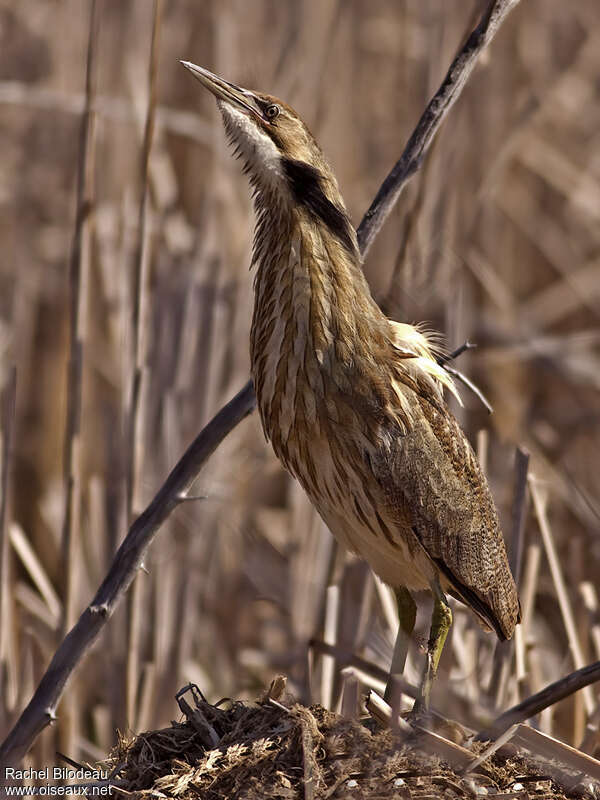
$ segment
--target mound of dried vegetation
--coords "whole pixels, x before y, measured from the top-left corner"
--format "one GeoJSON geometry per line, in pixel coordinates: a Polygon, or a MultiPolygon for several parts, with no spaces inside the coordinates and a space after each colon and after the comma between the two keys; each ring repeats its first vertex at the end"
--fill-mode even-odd
{"type": "MultiPolygon", "coordinates": [[[[122,738],[108,762],[121,791],[136,797],[161,797],[253,800],[257,798],[295,799],[340,798],[373,798],[406,799],[482,797],[507,798],[593,798],[593,787],[580,783],[568,791],[551,778],[552,766],[521,757],[515,748],[504,747],[471,770],[447,755],[455,745],[457,754],[468,745],[473,761],[484,748],[484,744],[454,745],[441,735],[416,727],[410,735],[379,726],[371,716],[361,720],[344,718],[319,706],[304,707],[285,695],[281,703],[268,693],[255,704],[228,701],[213,706],[194,690],[194,708],[180,698],[184,721],[172,723],[170,728],[144,733],[129,739],[122,738]],[[441,747],[436,755],[436,740],[441,747]]],[[[452,727],[456,735],[459,727],[446,724],[446,732],[452,727]]]]}

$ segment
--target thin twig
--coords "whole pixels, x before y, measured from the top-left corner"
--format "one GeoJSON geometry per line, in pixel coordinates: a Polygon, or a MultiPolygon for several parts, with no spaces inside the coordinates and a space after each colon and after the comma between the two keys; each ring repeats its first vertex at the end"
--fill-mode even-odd
{"type": "MultiPolygon", "coordinates": [[[[204,747],[208,749],[216,748],[219,744],[220,738],[216,731],[204,714],[194,693],[195,708],[192,708],[183,696],[190,687],[188,686],[183,690],[179,691],[176,696],[176,700],[182,713],[186,718],[190,724],[197,732],[204,747]]],[[[201,697],[200,702],[204,699],[201,697]]]]}
{"type": "Polygon", "coordinates": [[[517,729],[517,725],[515,724],[507,729],[505,732],[494,741],[489,744],[475,759],[464,768],[463,773],[465,775],[473,771],[489,758],[501,747],[509,741],[514,735],[517,729]]]}
{"type": "Polygon", "coordinates": [[[424,157],[445,116],[460,95],[476,63],[478,56],[493,38],[510,10],[517,4],[519,0],[493,0],[453,61],[440,87],[426,108],[408,142],[401,157],[386,178],[357,230],[360,250],[363,256],[367,254],[373,241],[396,203],[402,190],[408,181],[418,170],[422,163],[424,157]]]}
{"type": "Polygon", "coordinates": [[[593,757],[545,733],[527,725],[519,724],[510,743],[529,751],[536,760],[543,759],[545,770],[550,776],[569,793],[568,796],[582,796],[581,792],[571,793],[575,786],[583,781],[600,781],[600,762],[593,757]],[[561,769],[561,764],[565,766],[568,770],[561,769]]]}
{"type": "Polygon", "coordinates": [[[161,0],[155,0],[154,4],[152,37],[149,62],[148,95],[140,169],[140,177],[141,193],[138,214],[137,240],[135,249],[131,316],[132,363],[133,367],[130,394],[130,404],[128,425],[129,445],[129,460],[127,482],[127,500],[128,524],[131,523],[130,515],[134,504],[134,495],[136,468],[140,454],[137,450],[137,430],[140,411],[142,374],[145,358],[145,343],[143,339],[143,326],[142,311],[146,299],[147,267],[145,270],[145,256],[147,212],[149,185],[149,168],[154,132],[157,97],[157,72],[160,24],[162,7],[161,0]]]}
{"type": "Polygon", "coordinates": [[[590,625],[589,635],[594,647],[596,657],[600,659],[600,625],[598,621],[598,616],[599,606],[596,588],[591,581],[582,581],[579,586],[579,593],[586,611],[589,615],[590,625]]]}
{"type": "MultiPolygon", "coordinates": [[[[534,478],[530,476],[529,483],[533,500],[534,508],[556,591],[557,597],[569,643],[569,646],[575,667],[579,669],[584,666],[585,660],[576,626],[574,614],[567,589],[546,511],[546,504],[542,496],[541,488],[534,478]]],[[[592,715],[597,705],[593,693],[589,688],[585,688],[583,693],[587,715],[592,715]]]]}
{"type": "Polygon", "coordinates": [[[466,351],[477,348],[477,344],[471,342],[467,340],[461,345],[451,352],[440,356],[437,361],[440,366],[444,366],[461,355],[463,353],[466,351]]]}
{"type": "Polygon", "coordinates": [[[390,727],[416,750],[429,753],[452,765],[457,771],[466,768],[473,760],[473,753],[460,745],[429,729],[418,724],[410,724],[401,717],[394,717],[392,708],[375,692],[371,691],[367,697],[366,706],[367,710],[380,725],[390,727]]]}
{"type": "MultiPolygon", "coordinates": [[[[52,582],[33,547],[19,524],[14,521],[8,526],[8,537],[13,549],[45,604],[52,618],[58,627],[62,611],[61,602],[54,589],[52,582]]],[[[4,621],[5,617],[0,617],[4,621]]]]}
{"type": "MultiPolygon", "coordinates": [[[[89,253],[90,225],[94,191],[94,151],[95,117],[92,106],[95,89],[96,52],[100,14],[96,0],[91,0],[87,48],[85,104],[80,126],[76,199],[76,216],[69,265],[69,300],[70,306],[66,417],[63,452],[64,503],[61,542],[61,552],[63,583],[63,595],[61,633],[63,638],[75,622],[77,613],[77,578],[79,566],[78,548],[80,536],[81,486],[81,412],[82,408],[84,347],[88,308],[89,253]]],[[[70,753],[76,745],[77,731],[81,713],[74,697],[65,698],[63,713],[65,723],[61,728],[61,746],[70,753]]]]}
{"type": "Polygon", "coordinates": [[[491,404],[487,400],[479,388],[469,379],[465,375],[454,368],[448,366],[450,361],[454,360],[466,351],[477,348],[477,344],[466,341],[449,354],[441,355],[436,359],[438,364],[444,368],[447,372],[455,377],[475,393],[490,414],[494,412],[491,404]]]}
{"type": "MultiPolygon", "coordinates": [[[[360,656],[358,656],[349,649],[336,645],[331,645],[319,639],[313,638],[308,643],[308,648],[322,654],[330,655],[337,661],[338,667],[353,667],[360,671],[385,684],[389,676],[389,672],[376,664],[360,656]]],[[[416,699],[419,695],[419,689],[411,685],[406,682],[402,682],[402,691],[405,692],[416,699]]]]}
{"type": "Polygon", "coordinates": [[[379,695],[375,691],[371,690],[366,700],[366,709],[377,722],[383,727],[392,727],[395,731],[408,736],[413,736],[414,731],[410,724],[398,714],[394,720],[394,711],[390,705],[379,695]]]}
{"type": "Polygon", "coordinates": [[[310,709],[299,709],[298,714],[300,719],[302,752],[303,760],[303,778],[304,800],[314,800],[315,796],[315,773],[317,769],[314,752],[314,745],[315,745],[313,732],[319,735],[318,727],[310,709]]]}
{"type": "MultiPolygon", "coordinates": [[[[340,596],[340,586],[335,584],[327,587],[326,597],[324,633],[325,643],[335,648],[337,641],[337,632],[340,596]]],[[[335,657],[331,655],[324,655],[322,661],[321,694],[321,704],[328,709],[333,710],[334,686],[336,671],[336,664],[335,657]]]]}
{"type": "Polygon", "coordinates": [[[358,719],[360,715],[361,693],[361,685],[356,673],[352,670],[347,669],[341,672],[342,679],[341,704],[341,715],[346,719],[358,719]]]}
{"type": "MultiPolygon", "coordinates": [[[[138,224],[134,266],[132,299],[131,340],[132,348],[128,414],[127,412],[128,452],[126,503],[126,524],[131,525],[137,499],[138,473],[143,457],[143,437],[141,432],[142,404],[145,359],[144,318],[143,311],[148,295],[147,211],[149,187],[149,167],[153,140],[157,97],[157,76],[159,37],[162,7],[162,0],[154,0],[153,23],[148,75],[148,95],[140,169],[141,192],[138,215],[138,224]]],[[[129,596],[128,609],[128,633],[126,667],[126,720],[132,728],[135,724],[139,677],[139,649],[142,582],[136,581],[129,596]]]]}
{"type": "Polygon", "coordinates": [[[2,395],[0,427],[0,585],[0,619],[2,623],[0,627],[0,691],[4,699],[2,706],[6,706],[8,673],[10,673],[8,658],[9,652],[8,638],[9,600],[8,584],[9,532],[9,496],[16,400],[16,386],[17,376],[16,367],[12,367],[2,395]]]}
{"type": "Polygon", "coordinates": [[[182,494],[178,499],[183,502],[195,502],[209,499],[207,495],[192,495],[182,494]]]}
{"type": "Polygon", "coordinates": [[[538,585],[539,573],[542,552],[539,543],[533,543],[528,546],[524,567],[523,578],[519,585],[522,615],[521,624],[515,629],[516,671],[516,679],[519,687],[525,679],[529,677],[526,662],[526,650],[529,640],[529,632],[538,585]]]}
{"type": "Polygon", "coordinates": [[[489,414],[493,414],[493,408],[487,399],[478,387],[473,382],[457,369],[444,365],[444,368],[447,372],[455,377],[472,391],[478,398],[487,410],[489,414]]]}
{"type": "Polygon", "coordinates": [[[530,457],[527,451],[517,447],[515,454],[515,479],[512,512],[512,532],[509,551],[509,561],[516,584],[520,587],[523,558],[525,523],[527,507],[527,482],[529,461],[530,457]]]}
{"type": "MultiPolygon", "coordinates": [[[[527,506],[527,478],[529,459],[529,454],[517,447],[515,455],[515,478],[512,511],[512,523],[509,552],[509,563],[516,583],[519,588],[523,551],[525,514],[527,506]]],[[[494,661],[490,683],[489,694],[495,698],[496,707],[504,706],[509,668],[509,662],[512,656],[516,641],[516,637],[510,640],[498,643],[494,656],[494,661]]]]}
{"type": "Polygon", "coordinates": [[[76,217],[69,266],[70,312],[69,358],[67,381],[67,402],[63,468],[64,472],[65,498],[62,533],[62,570],[65,577],[65,594],[63,608],[63,636],[74,622],[74,575],[75,539],[78,529],[79,497],[79,445],[82,391],[83,343],[83,325],[85,321],[87,282],[87,263],[83,251],[84,228],[92,208],[94,114],[92,108],[94,89],[95,53],[98,31],[98,15],[96,11],[96,0],[92,0],[90,8],[86,72],[85,103],[80,125],[76,204],[76,217]]]}
{"type": "Polygon", "coordinates": [[[56,754],[57,758],[65,762],[75,769],[85,769],[85,765],[81,763],[76,761],[70,757],[63,753],[57,750],[56,754]]]}

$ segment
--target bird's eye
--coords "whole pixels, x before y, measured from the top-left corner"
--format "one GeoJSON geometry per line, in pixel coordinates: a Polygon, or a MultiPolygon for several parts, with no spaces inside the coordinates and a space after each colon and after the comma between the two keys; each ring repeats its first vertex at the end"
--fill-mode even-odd
{"type": "Polygon", "coordinates": [[[276,118],[279,114],[280,110],[279,106],[275,104],[271,104],[265,108],[265,114],[268,119],[272,120],[276,118]]]}

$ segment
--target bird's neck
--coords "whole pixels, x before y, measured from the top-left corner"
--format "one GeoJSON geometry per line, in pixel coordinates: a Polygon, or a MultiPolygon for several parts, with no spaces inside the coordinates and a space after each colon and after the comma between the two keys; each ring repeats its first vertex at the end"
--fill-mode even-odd
{"type": "MultiPolygon", "coordinates": [[[[307,206],[289,202],[269,202],[263,197],[258,200],[253,260],[256,266],[254,311],[251,333],[251,356],[253,376],[262,416],[268,415],[274,397],[301,381],[307,381],[313,392],[322,393],[323,376],[334,375],[341,384],[364,359],[373,357],[373,343],[385,339],[388,322],[373,299],[361,267],[355,235],[351,226],[336,220],[334,212],[320,220],[307,206]]],[[[346,216],[340,199],[338,209],[346,216]]]]}
{"type": "Polygon", "coordinates": [[[362,269],[355,233],[348,220],[340,198],[338,209],[345,216],[343,232],[334,232],[327,222],[317,219],[306,207],[284,202],[257,204],[257,221],[254,240],[253,263],[256,267],[254,316],[256,324],[267,321],[279,327],[283,325],[295,330],[294,338],[303,341],[318,352],[341,340],[350,343],[368,337],[370,325],[381,323],[385,318],[373,299],[362,269]]]}

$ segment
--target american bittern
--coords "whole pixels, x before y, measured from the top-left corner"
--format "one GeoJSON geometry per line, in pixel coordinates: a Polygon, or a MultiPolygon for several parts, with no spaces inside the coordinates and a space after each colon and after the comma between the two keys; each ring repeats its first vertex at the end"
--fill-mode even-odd
{"type": "Polygon", "coordinates": [[[252,374],[263,429],[283,465],[300,482],[316,509],[340,543],[360,555],[395,592],[401,621],[390,674],[402,672],[417,610],[410,591],[428,589],[435,599],[419,708],[428,708],[432,683],[452,617],[445,593],[452,594],[473,610],[485,629],[494,629],[501,640],[511,637],[519,618],[519,603],[492,497],[471,446],[442,398],[443,387],[455,392],[452,380],[435,358],[435,347],[422,329],[388,320],[373,299],[362,270],[357,241],[334,176],[313,136],[295,112],[275,97],[245,90],[191,63],[182,62],[217,99],[228,136],[242,160],[253,189],[256,217],[253,263],[257,269],[254,284],[255,298],[250,343],[252,374]]]}

